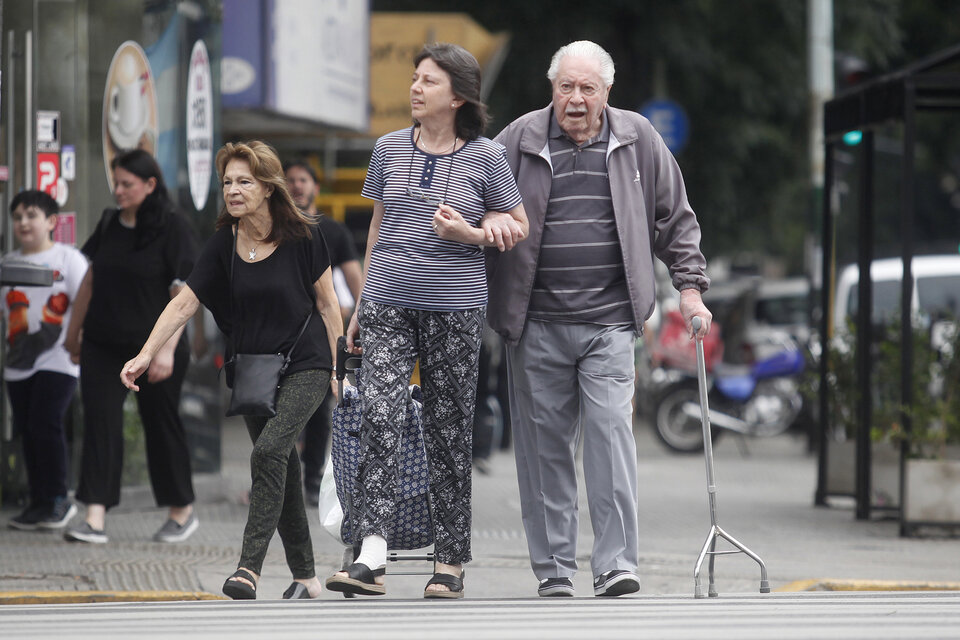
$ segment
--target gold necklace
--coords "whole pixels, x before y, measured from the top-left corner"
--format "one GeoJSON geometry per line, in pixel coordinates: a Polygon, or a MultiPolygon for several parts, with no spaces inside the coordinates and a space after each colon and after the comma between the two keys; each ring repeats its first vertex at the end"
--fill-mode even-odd
{"type": "MultiPolygon", "coordinates": [[[[418,144],[423,150],[432,155],[442,155],[442,154],[431,151],[426,145],[425,141],[422,141],[421,138],[422,128],[418,129],[417,136],[414,144],[418,144]]],[[[456,146],[459,140],[457,135],[454,139],[453,145],[448,153],[451,153],[456,150],[456,146]]]]}

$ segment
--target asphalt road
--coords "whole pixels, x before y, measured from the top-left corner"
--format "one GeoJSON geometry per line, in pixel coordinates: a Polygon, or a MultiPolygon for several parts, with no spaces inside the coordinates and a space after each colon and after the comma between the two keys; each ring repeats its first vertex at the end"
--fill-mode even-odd
{"type": "Polygon", "coordinates": [[[20,639],[58,638],[107,640],[116,638],[197,640],[219,638],[268,638],[272,639],[361,638],[431,639],[588,638],[724,639],[757,640],[805,638],[851,640],[960,638],[960,592],[915,593],[809,593],[703,599],[645,596],[607,600],[584,598],[548,600],[530,599],[474,599],[456,602],[410,600],[290,602],[260,601],[243,603],[222,601],[19,606],[0,607],[0,629],[4,638],[20,639]]]}

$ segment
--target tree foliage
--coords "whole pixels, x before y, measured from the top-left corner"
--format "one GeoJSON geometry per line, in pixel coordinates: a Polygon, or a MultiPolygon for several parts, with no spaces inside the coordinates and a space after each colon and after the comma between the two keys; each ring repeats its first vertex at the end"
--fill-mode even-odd
{"type": "MultiPolygon", "coordinates": [[[[676,155],[704,232],[703,248],[708,258],[748,251],[768,253],[784,259],[792,272],[802,269],[803,236],[818,230],[810,184],[808,141],[809,118],[806,2],[799,0],[610,0],[588,3],[565,0],[526,0],[514,3],[474,3],[433,0],[373,0],[374,11],[463,11],[489,30],[511,32],[510,50],[488,101],[495,118],[489,133],[494,133],[519,115],[547,104],[551,93],[545,74],[551,56],[558,47],[575,39],[592,39],[609,51],[618,67],[610,101],[611,105],[634,110],[653,97],[669,97],[685,107],[692,127],[688,146],[676,155]]],[[[835,49],[862,57],[873,73],[884,73],[960,40],[960,16],[954,0],[834,0],[835,49]]]]}

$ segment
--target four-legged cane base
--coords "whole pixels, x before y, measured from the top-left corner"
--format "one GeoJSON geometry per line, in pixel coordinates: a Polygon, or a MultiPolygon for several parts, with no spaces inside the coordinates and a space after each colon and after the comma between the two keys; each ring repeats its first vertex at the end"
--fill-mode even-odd
{"type": "Polygon", "coordinates": [[[765,565],[760,557],[727,533],[717,525],[713,524],[706,540],[701,550],[697,560],[694,573],[695,583],[695,598],[704,598],[700,574],[704,559],[709,555],[708,574],[708,597],[718,597],[715,587],[714,574],[714,560],[717,555],[744,553],[759,564],[761,572],[760,593],[770,593],[770,588],[765,565]],[[716,543],[718,538],[724,538],[737,549],[716,551],[716,543]]]}

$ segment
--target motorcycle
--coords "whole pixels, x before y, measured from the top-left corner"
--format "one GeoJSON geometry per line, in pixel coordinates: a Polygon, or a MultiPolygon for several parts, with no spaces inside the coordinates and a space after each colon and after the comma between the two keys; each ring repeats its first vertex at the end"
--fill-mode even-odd
{"type": "MultiPolygon", "coordinates": [[[[724,430],[751,436],[773,436],[784,432],[796,419],[802,408],[803,402],[797,378],[805,369],[805,355],[792,339],[784,339],[781,348],[749,365],[731,365],[722,363],[715,365],[709,380],[709,414],[714,440],[724,430]]],[[[689,453],[701,451],[703,447],[700,403],[697,380],[694,373],[679,369],[661,369],[653,374],[660,391],[653,412],[654,432],[666,446],[678,452],[689,453]]]]}

